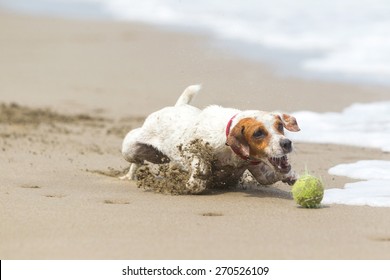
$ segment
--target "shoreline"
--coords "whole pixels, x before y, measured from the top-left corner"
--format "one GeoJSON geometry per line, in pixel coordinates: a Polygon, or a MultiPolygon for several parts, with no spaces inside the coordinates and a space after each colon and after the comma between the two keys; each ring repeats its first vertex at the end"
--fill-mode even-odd
{"type": "MultiPolygon", "coordinates": [[[[71,20],[17,15],[1,12],[0,23],[2,51],[0,55],[0,103],[19,105],[1,105],[0,148],[4,157],[0,164],[3,174],[0,180],[0,201],[5,210],[1,212],[0,259],[390,259],[390,245],[389,208],[331,205],[313,211],[297,207],[289,194],[290,187],[282,184],[256,189],[242,189],[197,196],[175,196],[158,194],[137,188],[134,183],[117,180],[118,173],[128,166],[120,154],[121,141],[127,131],[140,125],[145,116],[156,110],[174,103],[184,88],[190,84],[202,82],[204,89],[194,105],[202,107],[211,104],[248,109],[280,110],[291,112],[301,110],[322,111],[338,111],[354,102],[374,102],[388,99],[386,89],[302,80],[275,76],[266,66],[236,57],[228,52],[208,48],[207,37],[165,31],[139,24],[71,20]]],[[[342,186],[351,179],[329,175],[327,169],[339,163],[351,162],[361,159],[384,159],[387,155],[378,150],[335,145],[296,143],[296,150],[291,156],[292,166],[300,173],[308,166],[315,176],[323,176],[327,188],[342,186]]]]}

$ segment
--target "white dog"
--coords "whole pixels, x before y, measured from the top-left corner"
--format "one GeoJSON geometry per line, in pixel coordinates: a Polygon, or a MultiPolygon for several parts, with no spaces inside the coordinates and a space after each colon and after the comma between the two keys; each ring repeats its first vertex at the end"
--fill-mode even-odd
{"type": "Polygon", "coordinates": [[[243,111],[213,105],[201,110],[188,104],[200,90],[200,86],[194,85],[188,87],[182,94],[173,107],[167,107],[153,113],[147,117],[142,127],[130,131],[125,137],[122,147],[122,153],[125,159],[131,163],[129,173],[124,177],[135,180],[137,169],[147,161],[154,164],[172,163],[186,170],[189,174],[188,180],[184,182],[186,193],[199,193],[214,184],[228,184],[237,183],[247,169],[261,185],[269,185],[278,181],[282,181],[291,185],[296,181],[297,177],[296,173],[292,171],[286,155],[292,151],[292,143],[284,134],[284,128],[294,132],[300,130],[294,117],[284,114],[252,110],[243,111]],[[205,156],[189,147],[195,143],[201,143],[208,152],[210,156],[205,156]]]}

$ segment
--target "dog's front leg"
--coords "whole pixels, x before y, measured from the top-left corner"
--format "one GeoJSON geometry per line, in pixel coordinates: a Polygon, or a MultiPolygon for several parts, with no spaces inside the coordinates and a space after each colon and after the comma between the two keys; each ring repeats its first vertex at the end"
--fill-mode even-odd
{"type": "Polygon", "coordinates": [[[209,164],[204,160],[200,159],[200,158],[195,156],[194,158],[193,156],[190,166],[190,177],[186,184],[186,186],[188,193],[193,194],[197,194],[205,190],[207,186],[207,183],[210,178],[211,168],[209,164]]]}
{"type": "Polygon", "coordinates": [[[281,181],[290,185],[293,185],[298,178],[298,175],[292,170],[289,172],[285,174],[278,172],[277,172],[270,166],[262,162],[256,165],[249,166],[248,169],[250,172],[258,182],[262,185],[271,185],[279,181],[281,181]]]}
{"type": "Polygon", "coordinates": [[[277,173],[276,173],[274,169],[268,165],[262,162],[258,164],[249,166],[248,169],[255,179],[262,185],[271,185],[281,180],[282,179],[281,174],[277,173]]]}

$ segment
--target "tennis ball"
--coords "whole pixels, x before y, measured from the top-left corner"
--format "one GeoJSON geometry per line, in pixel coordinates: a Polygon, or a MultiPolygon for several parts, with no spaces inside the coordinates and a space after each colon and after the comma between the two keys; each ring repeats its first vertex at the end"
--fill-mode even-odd
{"type": "Polygon", "coordinates": [[[293,198],[296,202],[298,204],[303,207],[308,208],[318,208],[323,198],[324,192],[323,182],[320,179],[308,174],[305,174],[298,179],[295,183],[292,188],[292,192],[293,198]]]}

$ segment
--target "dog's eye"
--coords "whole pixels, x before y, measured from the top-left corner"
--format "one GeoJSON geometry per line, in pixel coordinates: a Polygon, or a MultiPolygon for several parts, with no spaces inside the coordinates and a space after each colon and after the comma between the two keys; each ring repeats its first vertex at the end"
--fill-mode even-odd
{"type": "Polygon", "coordinates": [[[257,139],[261,138],[264,138],[265,136],[264,132],[262,130],[258,130],[254,132],[253,135],[254,138],[259,138],[257,139]]]}

